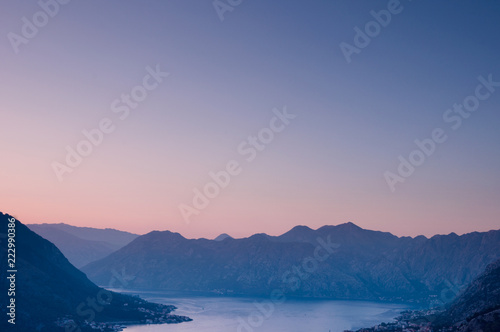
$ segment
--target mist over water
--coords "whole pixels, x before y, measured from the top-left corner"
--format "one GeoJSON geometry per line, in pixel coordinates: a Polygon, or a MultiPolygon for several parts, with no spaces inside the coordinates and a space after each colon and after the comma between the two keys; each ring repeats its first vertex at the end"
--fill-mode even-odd
{"type": "Polygon", "coordinates": [[[178,307],[174,314],[189,316],[194,321],[173,325],[153,325],[131,326],[124,330],[128,332],[190,331],[215,332],[249,332],[253,331],[272,332],[314,331],[323,332],[341,332],[347,329],[356,329],[390,321],[402,311],[413,308],[409,305],[376,302],[356,301],[309,300],[288,300],[281,304],[275,304],[272,314],[267,318],[257,309],[255,302],[264,303],[265,308],[269,308],[270,301],[266,299],[231,297],[184,296],[180,294],[171,294],[163,292],[132,292],[145,299],[156,303],[172,304],[178,307]],[[245,327],[243,321],[250,324],[245,327]]]}

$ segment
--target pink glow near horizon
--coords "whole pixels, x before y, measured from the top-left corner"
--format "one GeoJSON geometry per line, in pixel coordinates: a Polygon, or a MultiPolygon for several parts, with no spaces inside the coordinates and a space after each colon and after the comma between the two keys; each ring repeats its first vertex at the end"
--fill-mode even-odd
{"type": "MultiPolygon", "coordinates": [[[[337,44],[352,37],[353,29],[372,8],[371,2],[353,5],[349,2],[295,3],[287,15],[267,15],[283,11],[276,4],[250,2],[221,24],[211,5],[194,5],[190,2],[168,2],[123,4],[109,1],[96,8],[89,2],[71,2],[16,54],[6,38],[1,45],[0,113],[2,122],[0,134],[0,211],[17,216],[23,223],[59,223],[100,228],[114,228],[141,234],[154,230],[171,230],[190,238],[199,237],[212,238],[223,232],[239,238],[256,233],[281,234],[300,224],[313,228],[352,221],[360,227],[407,236],[462,233],[500,228],[499,124],[500,90],[495,87],[486,101],[454,132],[443,119],[443,113],[475,91],[480,75],[500,81],[498,62],[499,39],[492,32],[498,31],[498,20],[489,5],[463,4],[464,10],[454,10],[455,3],[426,4],[405,13],[406,18],[386,31],[348,65],[337,44]],[[384,171],[396,172],[399,156],[407,157],[415,147],[415,139],[423,140],[439,125],[450,137],[392,193],[384,179],[384,171]],[[192,204],[194,188],[202,189],[211,179],[208,173],[222,170],[231,159],[239,161],[243,170],[187,225],[179,211],[179,204],[192,204]],[[74,148],[85,138],[81,130],[95,130],[103,118],[110,118],[116,128],[60,182],[51,165],[65,162],[67,145],[74,148]],[[251,163],[238,150],[238,146],[270,125],[274,108],[284,108],[298,116],[272,139],[251,163]],[[112,102],[142,86],[149,69],[158,67],[169,74],[132,109],[127,119],[120,119],[121,112],[113,112],[112,102]],[[456,36],[459,22],[470,21],[470,34],[456,36]],[[434,24],[415,29],[413,22],[419,22],[421,12],[434,24]],[[422,39],[436,48],[415,47],[422,39]],[[469,16],[469,9],[482,13],[469,16]],[[443,34],[434,34],[437,26],[443,34]],[[449,19],[437,14],[448,13],[449,19]]],[[[40,10],[36,3],[9,2],[1,23],[4,33],[21,30],[22,18],[40,10]]]]}

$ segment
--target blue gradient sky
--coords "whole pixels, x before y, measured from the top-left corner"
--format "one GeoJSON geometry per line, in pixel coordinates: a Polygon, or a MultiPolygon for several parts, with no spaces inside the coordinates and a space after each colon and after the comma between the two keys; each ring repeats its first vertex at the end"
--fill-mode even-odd
{"type": "Polygon", "coordinates": [[[36,2],[4,1],[0,24],[0,111],[2,123],[0,150],[2,156],[0,208],[28,223],[63,222],[81,226],[110,227],[141,233],[156,229],[177,231],[188,237],[213,237],[223,232],[242,237],[259,231],[277,235],[300,223],[314,228],[351,221],[360,226],[405,235],[479,231],[499,228],[500,169],[499,134],[500,87],[454,132],[442,117],[445,111],[475,91],[478,76],[492,74],[495,81],[500,81],[500,2],[401,0],[404,9],[348,64],[340,50],[340,42],[353,43],[355,25],[361,27],[374,18],[368,13],[387,8],[387,1],[280,1],[246,0],[220,21],[211,1],[73,1],[61,7],[60,12],[15,54],[7,37],[8,32],[21,33],[23,15],[30,19],[40,8],[36,2]],[[94,128],[104,116],[114,120],[117,128],[61,183],[50,166],[53,161],[64,162],[66,145],[75,146],[83,137],[81,130],[94,128]],[[383,177],[384,171],[396,171],[399,155],[407,156],[415,147],[414,140],[427,138],[436,126],[445,129],[450,138],[392,193],[383,177]],[[241,160],[243,171],[187,225],[179,212],[179,204],[190,204],[194,188],[202,188],[210,179],[208,172],[222,170],[230,159],[241,160]],[[298,116],[252,163],[246,163],[237,151],[238,144],[270,123],[273,108],[283,108],[298,116]],[[123,122],[110,109],[111,102],[142,82],[147,67],[157,65],[172,74],[123,122]]]}

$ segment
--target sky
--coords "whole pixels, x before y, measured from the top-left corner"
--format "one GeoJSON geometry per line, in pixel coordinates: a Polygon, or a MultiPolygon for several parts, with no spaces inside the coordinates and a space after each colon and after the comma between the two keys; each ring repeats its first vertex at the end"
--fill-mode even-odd
{"type": "Polygon", "coordinates": [[[462,233],[500,229],[500,132],[498,128],[500,120],[500,2],[407,0],[375,1],[220,0],[136,1],[56,0],[26,1],[5,0],[0,15],[0,157],[0,211],[14,215],[24,223],[58,223],[101,228],[109,227],[141,234],[156,230],[171,230],[188,237],[214,237],[223,232],[239,238],[256,233],[281,234],[298,224],[315,228],[352,221],[362,228],[386,231],[401,236],[462,233]]]}

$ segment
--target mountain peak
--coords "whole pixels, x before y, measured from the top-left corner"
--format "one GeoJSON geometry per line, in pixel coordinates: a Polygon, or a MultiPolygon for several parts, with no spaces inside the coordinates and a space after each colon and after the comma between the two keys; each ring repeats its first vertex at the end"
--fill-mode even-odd
{"type": "Polygon", "coordinates": [[[311,228],[305,225],[298,225],[292,228],[292,230],[300,231],[298,230],[302,231],[307,230],[305,231],[312,230],[311,228]]]}
{"type": "MultiPolygon", "coordinates": [[[[10,215],[0,213],[0,237],[6,238],[14,222],[16,238],[16,243],[22,251],[17,260],[17,264],[22,267],[23,272],[15,275],[16,285],[20,285],[15,290],[16,302],[24,304],[15,311],[17,331],[62,331],[68,328],[89,331],[90,327],[89,319],[85,318],[88,311],[79,312],[79,307],[85,299],[89,300],[104,295],[105,301],[98,300],[101,305],[99,314],[90,320],[107,327],[113,325],[111,322],[131,322],[143,324],[152,322],[163,323],[167,319],[173,318],[172,322],[188,321],[190,318],[177,316],[169,314],[176,307],[146,302],[141,299],[118,293],[111,292],[99,287],[90,281],[84,273],[72,265],[55,245],[34,232],[18,220],[12,220],[10,215]]],[[[1,245],[0,259],[7,261],[7,245],[1,245]]],[[[3,329],[6,320],[0,324],[3,329]]]]}
{"type": "Polygon", "coordinates": [[[355,229],[362,229],[362,228],[351,222],[346,222],[348,223],[344,223],[337,226],[343,227],[355,229]]]}
{"type": "Polygon", "coordinates": [[[214,241],[222,241],[228,238],[230,239],[234,239],[231,236],[226,233],[223,233],[221,234],[214,239],[214,241]]]}
{"type": "Polygon", "coordinates": [[[301,225],[299,225],[292,228],[292,229],[285,233],[277,237],[277,239],[279,239],[283,241],[291,242],[295,241],[304,242],[310,242],[315,233],[316,232],[307,226],[301,225]]]}
{"type": "Polygon", "coordinates": [[[362,230],[364,229],[351,222],[346,222],[348,223],[339,224],[335,226],[331,225],[325,225],[319,228],[318,227],[318,231],[325,231],[337,229],[338,230],[362,230]]]}
{"type": "Polygon", "coordinates": [[[164,238],[171,239],[185,239],[180,233],[168,231],[168,230],[163,231],[159,231],[155,230],[156,231],[151,231],[145,235],[154,239],[166,239],[164,238]]]}

